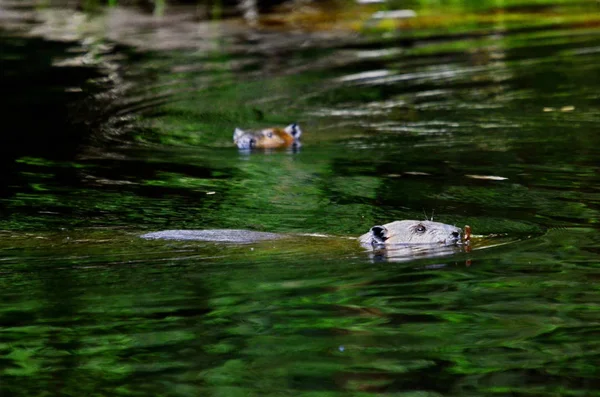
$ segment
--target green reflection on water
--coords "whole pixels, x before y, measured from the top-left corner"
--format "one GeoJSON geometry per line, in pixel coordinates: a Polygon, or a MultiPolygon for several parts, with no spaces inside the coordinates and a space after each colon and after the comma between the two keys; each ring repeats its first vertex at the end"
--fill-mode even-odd
{"type": "MultiPolygon", "coordinates": [[[[520,28],[484,37],[454,37],[417,41],[410,47],[372,35],[374,42],[323,48],[270,49],[269,58],[247,46],[248,54],[235,53],[224,43],[217,54],[189,53],[149,54],[132,61],[132,97],[168,98],[140,113],[117,143],[90,143],[67,160],[25,152],[7,171],[8,182],[3,184],[0,247],[0,389],[8,395],[224,395],[358,395],[438,396],[443,395],[594,395],[598,389],[598,251],[598,138],[596,132],[598,93],[597,31],[591,26],[571,24],[595,18],[575,11],[557,23],[549,18],[526,19],[526,14],[512,15],[520,28]],[[444,257],[395,262],[362,251],[348,236],[358,236],[372,225],[398,219],[432,216],[438,221],[471,226],[476,234],[492,234],[479,249],[502,241],[510,244],[444,257]],[[325,240],[310,237],[248,245],[146,241],[137,238],[144,231],[172,228],[200,229],[229,227],[280,232],[318,232],[336,236],[325,240]],[[232,128],[287,124],[297,120],[305,131],[300,151],[240,153],[231,145],[232,128]],[[382,57],[368,52],[369,48],[388,50],[382,57]],[[482,179],[473,176],[497,176],[508,179],[482,179]]],[[[470,12],[482,3],[459,3],[470,12]]]]}

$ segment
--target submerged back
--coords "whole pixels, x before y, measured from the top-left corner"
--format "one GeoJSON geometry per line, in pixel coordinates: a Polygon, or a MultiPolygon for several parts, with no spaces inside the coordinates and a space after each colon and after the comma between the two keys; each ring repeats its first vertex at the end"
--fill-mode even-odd
{"type": "Polygon", "coordinates": [[[243,243],[251,243],[256,241],[271,240],[282,238],[286,236],[280,234],[234,229],[216,229],[212,230],[170,230],[148,233],[141,236],[142,238],[149,239],[177,240],[182,241],[207,241],[220,242],[243,243]]]}

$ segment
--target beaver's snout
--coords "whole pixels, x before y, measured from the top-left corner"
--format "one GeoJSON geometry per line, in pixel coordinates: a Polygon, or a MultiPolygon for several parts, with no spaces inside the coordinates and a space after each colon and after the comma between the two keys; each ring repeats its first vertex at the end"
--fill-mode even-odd
{"type": "Polygon", "coordinates": [[[461,241],[461,232],[459,231],[452,231],[448,237],[439,241],[440,244],[447,245],[456,245],[460,243],[461,241]]]}
{"type": "Polygon", "coordinates": [[[252,149],[256,147],[256,140],[253,138],[249,136],[243,136],[236,141],[236,143],[239,149],[252,149]]]}
{"type": "Polygon", "coordinates": [[[461,232],[457,231],[453,231],[455,232],[451,232],[451,239],[450,239],[452,244],[455,244],[461,241],[461,232]]]}

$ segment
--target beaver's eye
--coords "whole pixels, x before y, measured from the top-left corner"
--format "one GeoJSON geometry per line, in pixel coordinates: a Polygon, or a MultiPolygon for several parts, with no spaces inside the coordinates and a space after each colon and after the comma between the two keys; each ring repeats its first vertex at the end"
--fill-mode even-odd
{"type": "Polygon", "coordinates": [[[425,226],[422,225],[418,225],[415,230],[416,230],[416,232],[420,233],[424,233],[426,230],[425,226]]]}
{"type": "Polygon", "coordinates": [[[267,132],[266,135],[268,138],[272,138],[273,137],[273,133],[271,132],[267,132]]]}

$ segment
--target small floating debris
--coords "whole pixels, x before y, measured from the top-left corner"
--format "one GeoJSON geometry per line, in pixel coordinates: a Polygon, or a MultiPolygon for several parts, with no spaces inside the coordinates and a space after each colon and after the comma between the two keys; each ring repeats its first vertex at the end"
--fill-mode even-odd
{"type": "Polygon", "coordinates": [[[343,82],[355,81],[371,79],[386,77],[390,75],[390,71],[386,70],[373,70],[375,71],[370,71],[353,74],[345,76],[339,78],[338,81],[343,82]]]}
{"type": "Polygon", "coordinates": [[[431,176],[432,174],[426,172],[412,171],[407,171],[400,174],[391,173],[386,175],[386,176],[390,178],[399,178],[403,176],[431,176]]]}
{"type": "Polygon", "coordinates": [[[465,225],[464,228],[464,242],[466,243],[470,242],[472,234],[472,231],[470,226],[469,225],[465,225]]]}
{"type": "Polygon", "coordinates": [[[567,105],[569,106],[564,106],[559,109],[552,107],[545,107],[543,108],[543,112],[553,112],[557,111],[564,112],[571,112],[575,110],[575,106],[571,105],[567,105]]]}
{"type": "Polygon", "coordinates": [[[489,180],[494,180],[498,181],[502,180],[506,180],[509,178],[505,177],[488,175],[477,175],[467,174],[466,177],[474,179],[489,180]]]}
{"type": "Polygon", "coordinates": [[[379,11],[374,13],[371,17],[373,19],[400,19],[413,18],[417,16],[416,12],[412,10],[405,9],[401,10],[379,11]]]}
{"type": "Polygon", "coordinates": [[[207,194],[205,195],[213,195],[217,193],[214,191],[210,191],[205,193],[207,194]]]}
{"type": "Polygon", "coordinates": [[[432,174],[425,172],[412,171],[408,171],[403,173],[406,175],[421,176],[429,176],[432,174]]]}

